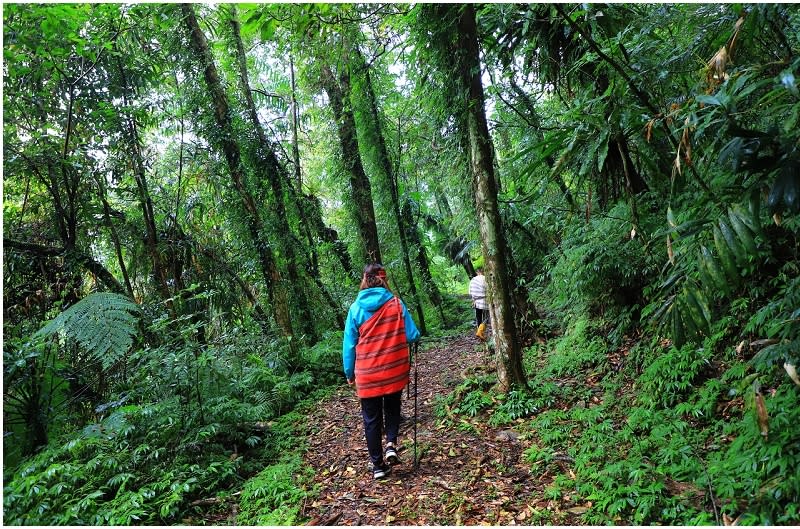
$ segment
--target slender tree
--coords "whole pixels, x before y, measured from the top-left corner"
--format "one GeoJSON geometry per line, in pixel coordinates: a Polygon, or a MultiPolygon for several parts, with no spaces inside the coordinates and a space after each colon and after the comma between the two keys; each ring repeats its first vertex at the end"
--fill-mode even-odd
{"type": "Polygon", "coordinates": [[[259,256],[263,274],[268,287],[270,301],[276,321],[284,336],[291,339],[294,334],[287,293],[265,228],[255,199],[246,186],[240,146],[237,142],[226,92],[222,86],[208,42],[200,27],[191,4],[181,4],[181,11],[190,37],[191,47],[203,69],[204,77],[214,109],[214,118],[222,132],[220,142],[222,150],[227,162],[232,181],[241,201],[247,217],[248,228],[259,256]]]}
{"type": "MultiPolygon", "coordinates": [[[[271,144],[259,119],[250,84],[246,57],[236,8],[233,4],[230,8],[230,18],[231,32],[234,43],[240,90],[244,98],[246,110],[257,138],[256,157],[256,165],[260,173],[267,177],[272,193],[272,215],[277,228],[275,236],[286,259],[287,277],[299,316],[301,328],[313,341],[317,338],[310,304],[307,295],[305,281],[301,278],[299,265],[295,247],[296,240],[289,224],[286,205],[286,201],[296,196],[286,172],[276,157],[271,144]]],[[[320,282],[314,285],[325,291],[320,282]]],[[[302,219],[301,224],[306,225],[302,219]]]]}
{"type": "Polygon", "coordinates": [[[146,233],[145,245],[150,256],[153,274],[157,288],[173,317],[177,316],[168,282],[168,276],[162,253],[163,245],[160,238],[149,188],[144,159],[141,149],[142,140],[140,136],[137,120],[130,108],[130,101],[132,88],[128,80],[128,75],[118,55],[116,62],[117,72],[119,77],[124,111],[122,119],[122,131],[126,141],[126,150],[130,157],[133,175],[135,180],[146,233]]]}
{"type": "Polygon", "coordinates": [[[96,175],[95,180],[98,189],[98,193],[103,207],[103,218],[111,236],[115,252],[121,272],[123,276],[125,287],[127,292],[130,297],[134,296],[133,289],[123,255],[122,250],[122,245],[118,233],[111,216],[111,209],[108,201],[107,194],[106,185],[101,176],[96,175]]]}
{"type": "Polygon", "coordinates": [[[443,40],[451,38],[454,43],[454,56],[451,82],[455,83],[455,91],[464,103],[459,107],[469,140],[469,147],[476,209],[486,276],[499,386],[506,391],[515,385],[526,385],[522,363],[522,356],[515,323],[509,272],[506,262],[506,245],[497,197],[498,191],[491,142],[485,112],[484,93],[481,78],[481,67],[475,10],[471,3],[463,6],[437,6],[429,9],[441,28],[448,28],[452,33],[443,33],[443,40]]]}
{"type": "Polygon", "coordinates": [[[371,68],[366,62],[360,49],[356,45],[352,51],[355,64],[363,75],[364,80],[362,84],[367,107],[367,120],[366,126],[369,130],[365,137],[373,145],[378,169],[381,175],[384,187],[388,188],[391,201],[391,205],[399,237],[403,264],[410,293],[416,307],[417,322],[422,333],[427,334],[423,305],[417,290],[410,256],[409,233],[411,227],[401,213],[398,185],[397,178],[390,159],[381,122],[381,118],[372,81],[371,68]]]}
{"type": "Polygon", "coordinates": [[[337,79],[329,64],[322,64],[321,82],[329,98],[336,122],[343,164],[350,178],[350,186],[360,238],[363,248],[362,261],[367,262],[382,262],[370,181],[364,169],[359,153],[356,123],[352,110],[350,98],[351,87],[348,66],[344,66],[337,79]]]}

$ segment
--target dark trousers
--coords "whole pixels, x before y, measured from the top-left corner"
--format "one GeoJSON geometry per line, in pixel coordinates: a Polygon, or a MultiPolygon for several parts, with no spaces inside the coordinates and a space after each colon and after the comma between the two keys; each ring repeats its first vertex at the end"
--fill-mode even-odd
{"type": "Polygon", "coordinates": [[[489,316],[488,309],[483,309],[475,308],[476,326],[480,326],[481,323],[488,323],[489,316]]]}
{"type": "Polygon", "coordinates": [[[384,416],[387,441],[396,444],[399,430],[401,411],[401,399],[402,391],[392,394],[376,397],[360,399],[366,439],[370,458],[374,465],[383,465],[383,452],[382,441],[384,422],[384,416]]]}

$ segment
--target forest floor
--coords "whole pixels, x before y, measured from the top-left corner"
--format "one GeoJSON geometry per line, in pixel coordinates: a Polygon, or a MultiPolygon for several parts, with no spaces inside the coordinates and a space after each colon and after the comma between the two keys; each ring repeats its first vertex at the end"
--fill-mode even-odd
{"type": "Polygon", "coordinates": [[[436,417],[437,398],[447,397],[467,377],[494,371],[494,361],[484,344],[471,334],[463,336],[422,344],[418,355],[417,436],[418,470],[414,469],[413,425],[414,421],[414,368],[412,364],[411,396],[403,392],[402,415],[406,420],[402,423],[399,442],[401,464],[394,466],[388,479],[374,481],[368,468],[369,462],[358,399],[353,388],[343,387],[319,405],[309,418],[311,435],[305,462],[315,470],[314,484],[318,493],[309,497],[301,512],[311,525],[578,525],[586,508],[572,503],[569,498],[547,498],[544,492],[556,476],[530,474],[531,463],[525,461],[524,452],[532,441],[527,433],[515,431],[513,427],[495,428],[488,425],[485,417],[471,418],[446,412],[444,418],[436,417]]]}

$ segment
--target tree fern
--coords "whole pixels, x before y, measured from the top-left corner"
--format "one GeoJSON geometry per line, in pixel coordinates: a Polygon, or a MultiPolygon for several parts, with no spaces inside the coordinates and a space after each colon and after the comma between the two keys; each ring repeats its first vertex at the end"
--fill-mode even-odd
{"type": "Polygon", "coordinates": [[[63,312],[33,335],[34,339],[44,338],[58,334],[76,342],[94,359],[102,363],[103,369],[107,369],[116,363],[128,352],[138,331],[137,326],[139,319],[140,307],[124,295],[104,292],[91,294],[63,312]]]}

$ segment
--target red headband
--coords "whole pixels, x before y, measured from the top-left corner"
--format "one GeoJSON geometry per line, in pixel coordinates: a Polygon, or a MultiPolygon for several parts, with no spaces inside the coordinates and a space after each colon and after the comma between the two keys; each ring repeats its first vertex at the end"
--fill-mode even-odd
{"type": "Polygon", "coordinates": [[[375,276],[382,279],[386,279],[386,273],[383,269],[376,272],[375,276]]]}

